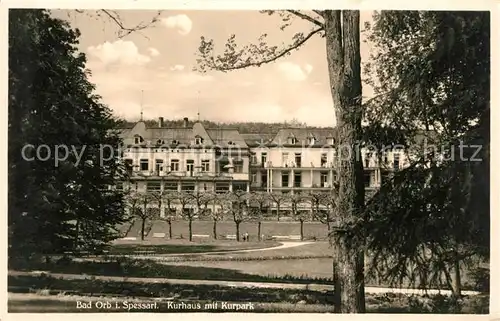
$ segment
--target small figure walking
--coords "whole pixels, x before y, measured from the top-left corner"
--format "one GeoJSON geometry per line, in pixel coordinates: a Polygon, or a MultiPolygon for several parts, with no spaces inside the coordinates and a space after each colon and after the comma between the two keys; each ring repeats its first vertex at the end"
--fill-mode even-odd
{"type": "Polygon", "coordinates": [[[245,241],[249,241],[249,235],[246,231],[243,238],[244,240],[245,241]]]}

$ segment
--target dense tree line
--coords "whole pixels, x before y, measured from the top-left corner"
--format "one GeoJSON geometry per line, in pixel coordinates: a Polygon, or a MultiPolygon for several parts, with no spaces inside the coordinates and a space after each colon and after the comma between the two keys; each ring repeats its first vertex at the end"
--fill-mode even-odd
{"type": "Polygon", "coordinates": [[[28,258],[41,255],[71,251],[83,247],[98,247],[117,236],[116,225],[122,222],[123,211],[122,194],[109,188],[121,174],[122,170],[112,154],[121,140],[114,130],[116,123],[109,108],[102,104],[99,96],[94,94],[94,86],[87,80],[86,61],[85,55],[77,50],[79,31],[71,29],[66,22],[52,18],[46,10],[9,10],[9,63],[8,130],[8,212],[9,256],[28,258]],[[105,150],[100,148],[104,145],[109,145],[105,150]]]}
{"type": "MultiPolygon", "coordinates": [[[[237,129],[241,134],[254,133],[274,134],[283,128],[308,128],[313,129],[322,128],[324,127],[309,126],[305,123],[302,123],[295,120],[274,123],[252,122],[218,122],[207,120],[199,120],[205,128],[228,128],[237,129]]],[[[178,120],[164,119],[164,127],[177,128],[184,126],[184,120],[178,120]]],[[[130,128],[134,126],[136,122],[134,121],[121,119],[117,126],[124,128],[130,128]]],[[[144,121],[148,127],[158,127],[158,120],[144,120],[144,121]]],[[[192,126],[195,122],[192,120],[188,120],[188,126],[192,126]]]]}

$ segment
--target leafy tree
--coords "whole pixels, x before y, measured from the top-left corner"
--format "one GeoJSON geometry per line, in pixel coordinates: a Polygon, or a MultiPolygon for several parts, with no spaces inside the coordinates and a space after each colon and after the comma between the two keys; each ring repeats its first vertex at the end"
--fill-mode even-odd
{"type": "Polygon", "coordinates": [[[228,213],[234,221],[236,230],[236,239],[239,243],[240,239],[240,224],[249,218],[249,209],[248,204],[249,194],[245,191],[241,191],[237,190],[221,195],[223,202],[227,204],[225,207],[228,213]]]}
{"type": "Polygon", "coordinates": [[[184,219],[188,221],[188,225],[189,241],[192,241],[192,234],[193,236],[192,227],[192,221],[196,218],[197,214],[195,210],[193,210],[193,203],[194,197],[192,193],[184,191],[174,192],[174,197],[176,201],[180,206],[180,214],[184,219]]]}
{"type": "Polygon", "coordinates": [[[262,220],[264,215],[268,210],[270,205],[271,199],[268,193],[266,192],[252,191],[249,196],[250,200],[250,214],[253,219],[257,221],[257,230],[258,240],[261,241],[262,220]]]}
{"type": "Polygon", "coordinates": [[[331,193],[320,192],[314,191],[308,192],[307,199],[310,203],[311,209],[311,216],[327,226],[329,232],[331,226],[334,221],[334,216],[333,216],[335,205],[335,199],[331,193]]]}
{"type": "Polygon", "coordinates": [[[299,206],[305,203],[306,199],[305,195],[297,193],[287,195],[287,201],[290,205],[292,216],[294,219],[300,222],[300,234],[301,242],[304,238],[304,221],[310,218],[310,213],[308,210],[300,209],[299,206]]]}
{"type": "MultiPolygon", "coordinates": [[[[411,150],[411,165],[385,183],[368,203],[363,219],[345,229],[354,231],[372,253],[372,269],[382,270],[381,275],[398,283],[408,278],[424,287],[441,281],[441,275],[456,297],[461,295],[460,266],[476,253],[488,258],[489,253],[489,162],[490,22],[490,12],[420,11],[404,12],[384,11],[374,15],[374,23],[369,30],[369,39],[375,46],[371,63],[366,66],[368,73],[374,77],[369,80],[378,96],[366,107],[367,122],[400,128],[405,147],[411,150]],[[473,145],[480,147],[479,153],[472,158],[477,149],[473,145]],[[436,147],[427,149],[423,142],[436,147]]],[[[350,242],[358,245],[362,242],[350,242]]]]}
{"type": "Polygon", "coordinates": [[[159,212],[149,206],[149,205],[155,201],[155,194],[150,192],[137,193],[138,202],[140,205],[135,212],[135,214],[141,221],[141,240],[144,241],[146,234],[146,222],[155,218],[159,216],[159,212]]]}
{"type": "Polygon", "coordinates": [[[284,194],[280,192],[272,192],[268,194],[270,195],[269,196],[272,201],[276,206],[277,217],[277,221],[281,220],[280,219],[280,210],[282,205],[287,199],[287,195],[284,194]]]}
{"type": "Polygon", "coordinates": [[[140,198],[138,197],[138,193],[132,190],[127,190],[124,195],[125,202],[124,211],[125,212],[124,216],[129,224],[128,230],[127,231],[125,235],[129,235],[128,234],[134,225],[137,218],[138,217],[136,211],[141,208],[140,207],[140,198]]]}
{"type": "Polygon", "coordinates": [[[217,239],[217,223],[223,219],[224,215],[227,211],[226,205],[227,205],[224,201],[224,197],[218,194],[213,194],[212,193],[209,199],[209,202],[212,207],[210,212],[210,216],[212,220],[213,224],[212,231],[214,239],[217,239]]]}
{"type": "Polygon", "coordinates": [[[169,226],[169,238],[172,239],[172,222],[175,218],[175,208],[173,209],[174,211],[172,212],[170,201],[167,194],[161,191],[150,192],[151,200],[154,202],[156,202],[157,206],[153,212],[154,212],[152,219],[154,220],[158,220],[167,222],[169,226]],[[163,207],[164,209],[163,217],[161,214],[163,207]]]}
{"type": "Polygon", "coordinates": [[[212,201],[213,196],[211,193],[204,191],[197,190],[192,193],[192,202],[195,206],[196,214],[199,218],[201,218],[207,214],[209,207],[211,199],[212,201]]]}
{"type": "Polygon", "coordinates": [[[177,209],[175,206],[176,195],[175,192],[168,192],[163,195],[163,199],[165,204],[165,211],[164,216],[160,218],[161,220],[166,221],[169,227],[169,238],[172,239],[173,237],[172,228],[172,224],[177,218],[177,209]]]}
{"type": "MultiPolygon", "coordinates": [[[[299,32],[293,37],[292,43],[281,48],[267,44],[267,34],[263,35],[253,44],[239,48],[236,43],[236,35],[231,35],[226,44],[224,54],[216,54],[213,40],[202,37],[199,52],[199,56],[197,69],[202,72],[211,69],[225,72],[250,67],[257,67],[284,57],[302,46],[315,35],[324,37],[326,46],[326,57],[330,79],[330,87],[338,132],[337,143],[346,146],[351,146],[354,152],[342,148],[340,152],[339,191],[337,195],[338,205],[335,210],[340,224],[354,221],[364,205],[363,169],[361,161],[356,156],[363,134],[361,124],[363,112],[361,101],[361,81],[359,11],[339,10],[330,10],[305,12],[293,10],[285,11],[265,11],[270,15],[279,15],[283,22],[281,29],[287,28],[295,18],[309,22],[312,27],[307,33],[299,32]]],[[[348,313],[365,312],[364,291],[364,256],[362,251],[350,248],[338,235],[341,231],[340,227],[335,227],[331,234],[334,258],[333,271],[335,283],[334,301],[337,312],[348,313]]]]}
{"type": "Polygon", "coordinates": [[[77,50],[79,31],[71,29],[65,21],[51,18],[46,10],[15,10],[9,10],[9,51],[8,142],[9,190],[8,194],[9,256],[35,256],[72,250],[79,246],[98,247],[119,236],[118,225],[124,222],[123,192],[109,188],[122,176],[122,166],[115,161],[120,140],[118,134],[113,130],[116,124],[109,109],[100,102],[100,97],[94,94],[94,86],[87,80],[86,61],[85,55],[77,50]],[[38,158],[36,152],[40,145],[48,145],[50,152],[39,149],[38,158]]]}

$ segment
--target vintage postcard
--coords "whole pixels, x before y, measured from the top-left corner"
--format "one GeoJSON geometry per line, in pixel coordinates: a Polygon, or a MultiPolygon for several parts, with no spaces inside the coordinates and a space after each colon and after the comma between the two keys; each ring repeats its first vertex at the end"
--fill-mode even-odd
{"type": "Polygon", "coordinates": [[[490,315],[490,279],[490,140],[493,24],[496,16],[495,6],[454,10],[413,9],[309,6],[231,7],[178,4],[173,8],[141,5],[138,0],[128,7],[66,2],[63,7],[8,4],[1,8],[8,24],[6,78],[8,108],[7,169],[8,239],[7,317],[23,313],[95,313],[210,314],[233,313],[256,316],[262,313],[299,314],[437,314],[490,315]]]}

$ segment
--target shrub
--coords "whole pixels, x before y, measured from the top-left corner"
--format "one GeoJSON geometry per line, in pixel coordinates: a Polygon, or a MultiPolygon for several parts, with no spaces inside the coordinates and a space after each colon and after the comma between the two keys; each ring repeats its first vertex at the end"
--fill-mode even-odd
{"type": "Polygon", "coordinates": [[[473,282],[474,290],[485,293],[489,293],[490,281],[490,273],[489,269],[481,267],[478,267],[469,273],[473,282]]]}

